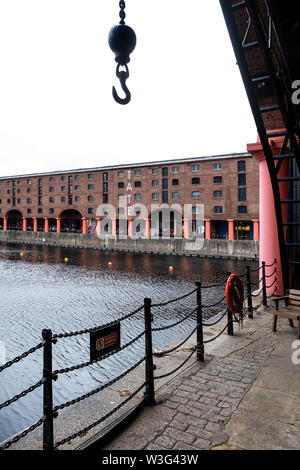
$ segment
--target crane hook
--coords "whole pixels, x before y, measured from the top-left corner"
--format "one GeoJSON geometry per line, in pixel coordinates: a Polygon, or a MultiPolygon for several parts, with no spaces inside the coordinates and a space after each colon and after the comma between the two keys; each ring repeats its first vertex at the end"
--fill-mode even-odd
{"type": "Polygon", "coordinates": [[[131,99],[131,94],[126,84],[126,81],[129,77],[129,71],[128,66],[124,63],[125,70],[120,70],[120,68],[121,64],[118,64],[117,67],[116,72],[116,76],[119,78],[120,82],[122,88],[125,93],[125,98],[120,98],[118,95],[116,90],[114,86],[113,85],[112,92],[113,96],[115,100],[117,103],[125,105],[129,103],[131,99]]]}

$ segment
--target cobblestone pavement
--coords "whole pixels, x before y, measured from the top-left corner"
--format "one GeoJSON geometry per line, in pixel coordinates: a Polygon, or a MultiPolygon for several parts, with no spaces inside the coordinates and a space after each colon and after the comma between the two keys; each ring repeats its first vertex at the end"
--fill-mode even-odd
{"type": "MultiPolygon", "coordinates": [[[[235,350],[222,357],[217,354],[209,356],[204,366],[194,363],[194,368],[184,376],[176,378],[159,400],[157,406],[145,410],[130,427],[104,449],[108,450],[127,449],[163,450],[167,449],[178,450],[198,450],[211,449],[225,444],[229,437],[224,431],[227,423],[243,398],[250,389],[280,340],[280,335],[285,325],[275,335],[271,331],[271,321],[272,317],[269,312],[264,312],[258,320],[256,327],[251,326],[250,331],[241,332],[240,337],[235,344],[235,350]],[[260,321],[264,315],[264,322],[260,321]]],[[[246,320],[252,325],[257,322],[255,320],[246,320]]],[[[228,336],[226,340],[231,341],[228,336]]]]}

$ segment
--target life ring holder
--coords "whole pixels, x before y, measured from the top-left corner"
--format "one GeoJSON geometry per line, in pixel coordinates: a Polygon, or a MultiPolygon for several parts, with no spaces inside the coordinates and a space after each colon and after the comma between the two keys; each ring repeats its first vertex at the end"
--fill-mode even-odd
{"type": "Polygon", "coordinates": [[[227,281],[226,286],[225,292],[226,300],[229,311],[233,314],[241,314],[242,312],[244,300],[244,290],[242,282],[238,275],[234,274],[231,274],[227,281]]]}

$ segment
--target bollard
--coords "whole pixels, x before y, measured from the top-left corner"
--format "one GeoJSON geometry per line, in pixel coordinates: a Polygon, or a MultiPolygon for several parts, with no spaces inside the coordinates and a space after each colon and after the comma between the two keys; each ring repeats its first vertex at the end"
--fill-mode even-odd
{"type": "Polygon", "coordinates": [[[53,421],[53,399],[52,376],[52,331],[48,329],[44,329],[42,332],[42,336],[44,341],[43,366],[43,411],[45,420],[43,424],[43,450],[48,451],[53,450],[54,444],[53,421]]]}
{"type": "Polygon", "coordinates": [[[154,370],[153,359],[152,336],[152,325],[153,318],[151,312],[151,299],[145,297],[144,302],[144,306],[145,328],[145,352],[146,384],[145,399],[146,397],[146,404],[151,406],[157,404],[155,403],[154,380],[154,370]]]}
{"type": "Polygon", "coordinates": [[[202,307],[201,286],[201,282],[197,282],[196,284],[197,290],[197,358],[199,361],[204,362],[204,352],[203,333],[203,326],[202,311],[202,307]]]}
{"type": "Polygon", "coordinates": [[[262,262],[262,272],[263,290],[263,305],[266,306],[267,306],[267,301],[266,284],[266,277],[265,266],[265,262],[262,262]]]}
{"type": "Polygon", "coordinates": [[[246,266],[247,274],[247,289],[248,307],[248,318],[253,319],[253,311],[252,300],[251,281],[251,276],[250,267],[248,266],[246,266]]]}
{"type": "Polygon", "coordinates": [[[233,317],[232,312],[228,309],[227,308],[228,325],[228,334],[229,336],[233,336],[234,335],[233,324],[233,317]]]}

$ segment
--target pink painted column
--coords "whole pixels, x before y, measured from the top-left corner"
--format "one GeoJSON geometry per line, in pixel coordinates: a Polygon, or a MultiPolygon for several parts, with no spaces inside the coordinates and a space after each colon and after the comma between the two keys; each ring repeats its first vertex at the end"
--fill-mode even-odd
{"type": "Polygon", "coordinates": [[[116,236],[116,219],[111,219],[112,221],[112,235],[115,236],[116,236]]]}
{"type": "Polygon", "coordinates": [[[47,233],[49,232],[49,222],[48,218],[44,218],[44,232],[47,233]]]}
{"type": "Polygon", "coordinates": [[[96,218],[97,228],[96,226],[96,231],[97,235],[101,235],[101,220],[100,218],[96,218]]]}
{"type": "Polygon", "coordinates": [[[189,224],[190,220],[188,219],[184,219],[184,239],[189,239],[189,224]]]}
{"type": "Polygon", "coordinates": [[[23,217],[23,223],[22,228],[23,232],[26,232],[27,230],[27,221],[26,217],[23,217]]]}
{"type": "Polygon", "coordinates": [[[259,241],[259,220],[255,220],[251,221],[253,222],[253,240],[257,242],[259,241]]]}
{"type": "Polygon", "coordinates": [[[128,236],[131,237],[132,237],[133,232],[132,225],[133,222],[132,219],[128,219],[128,236]]]}
{"type": "Polygon", "coordinates": [[[7,217],[4,217],[3,220],[3,230],[6,231],[7,231],[7,217]]]}
{"type": "Polygon", "coordinates": [[[226,220],[228,221],[228,240],[234,240],[234,221],[235,220],[231,219],[226,220]]]}
{"type": "Polygon", "coordinates": [[[86,218],[82,218],[82,234],[87,234],[87,223],[86,218]]]}
{"type": "Polygon", "coordinates": [[[34,217],[33,220],[33,231],[36,232],[37,232],[37,218],[34,217]]]}
{"type": "Polygon", "coordinates": [[[211,220],[209,219],[205,219],[205,238],[207,239],[211,239],[211,220]]]}
{"type": "Polygon", "coordinates": [[[61,220],[60,218],[56,218],[57,224],[57,233],[60,233],[61,231],[61,220]]]}
{"type": "Polygon", "coordinates": [[[145,222],[145,236],[148,238],[150,238],[151,234],[151,223],[150,219],[146,219],[145,222]]]}

